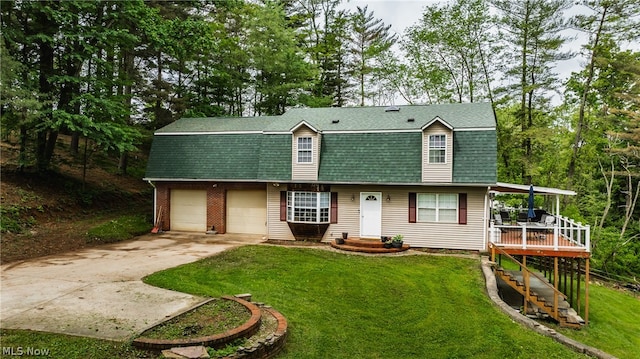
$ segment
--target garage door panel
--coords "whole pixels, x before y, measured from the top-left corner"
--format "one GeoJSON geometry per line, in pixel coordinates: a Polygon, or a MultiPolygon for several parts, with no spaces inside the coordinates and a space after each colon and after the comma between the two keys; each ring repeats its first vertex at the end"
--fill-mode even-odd
{"type": "Polygon", "coordinates": [[[182,231],[207,231],[207,225],[206,220],[207,211],[206,190],[171,190],[171,209],[170,213],[171,221],[171,230],[182,231]]]}
{"type": "Polygon", "coordinates": [[[266,191],[262,190],[240,191],[242,190],[231,190],[227,192],[227,233],[258,234],[266,234],[267,204],[266,191]]]}

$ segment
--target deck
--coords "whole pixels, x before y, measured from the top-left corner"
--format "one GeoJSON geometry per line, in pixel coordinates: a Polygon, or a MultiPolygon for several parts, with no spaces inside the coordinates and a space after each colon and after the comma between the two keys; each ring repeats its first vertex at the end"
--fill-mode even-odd
{"type": "Polygon", "coordinates": [[[517,222],[513,224],[499,225],[491,223],[490,230],[490,246],[499,247],[510,254],[586,258],[590,258],[590,227],[564,217],[556,217],[553,224],[545,224],[533,222],[525,223],[517,222]]]}

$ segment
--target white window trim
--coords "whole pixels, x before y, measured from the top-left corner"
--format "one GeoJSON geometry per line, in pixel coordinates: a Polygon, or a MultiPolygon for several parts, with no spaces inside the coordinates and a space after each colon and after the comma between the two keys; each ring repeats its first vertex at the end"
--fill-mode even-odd
{"type": "Polygon", "coordinates": [[[298,136],[300,137],[296,137],[296,164],[301,164],[306,165],[315,163],[314,162],[314,138],[311,136],[298,136]],[[307,139],[307,138],[311,140],[310,146],[311,148],[307,150],[307,149],[301,151],[310,152],[310,161],[306,162],[301,162],[300,159],[300,140],[303,139],[307,139]]]}
{"type": "MultiPolygon", "coordinates": [[[[453,224],[458,223],[459,213],[459,193],[416,193],[416,222],[427,223],[451,223],[453,224]],[[440,195],[455,195],[455,206],[456,214],[454,218],[450,221],[441,221],[439,217],[440,217],[440,213],[439,200],[440,195]],[[436,195],[436,206],[435,210],[436,216],[435,221],[431,220],[425,220],[420,218],[420,209],[428,207],[420,207],[420,195],[436,195]]],[[[442,208],[445,209],[451,209],[449,208],[442,208]]]]}
{"type": "Polygon", "coordinates": [[[448,146],[448,137],[450,137],[446,134],[440,133],[433,133],[428,135],[427,139],[428,141],[427,146],[428,151],[427,152],[427,160],[428,164],[433,165],[444,165],[448,164],[447,162],[448,152],[447,150],[448,146]],[[444,150],[444,161],[442,162],[431,162],[431,149],[441,151],[439,150],[444,150]],[[444,148],[432,148],[431,146],[431,142],[432,136],[444,136],[444,148]]]}
{"type": "MultiPolygon", "coordinates": [[[[331,192],[320,192],[298,191],[287,191],[287,221],[293,223],[323,224],[326,224],[330,223],[331,218],[331,192]],[[315,221],[305,221],[295,220],[295,201],[296,193],[304,193],[306,194],[311,193],[316,195],[315,221]],[[327,216],[326,221],[321,221],[321,210],[326,208],[327,212],[327,216]],[[322,197],[323,195],[327,197],[326,206],[322,206],[322,197]]],[[[303,208],[309,208],[308,206],[303,208]]]]}

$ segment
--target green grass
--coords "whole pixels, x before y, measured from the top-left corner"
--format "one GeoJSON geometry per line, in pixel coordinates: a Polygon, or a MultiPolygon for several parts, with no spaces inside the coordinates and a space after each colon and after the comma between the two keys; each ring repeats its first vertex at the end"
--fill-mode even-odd
{"type": "MultiPolygon", "coordinates": [[[[640,358],[637,348],[640,348],[640,303],[640,297],[629,292],[612,288],[595,282],[589,285],[589,325],[577,330],[562,328],[552,323],[544,323],[548,326],[569,337],[588,345],[599,349],[620,358],[640,358]]],[[[585,303],[585,284],[582,280],[580,285],[582,302],[580,315],[584,317],[585,303]]],[[[502,266],[508,269],[517,270],[520,266],[503,257],[502,266]]]]}
{"type": "Polygon", "coordinates": [[[620,358],[640,358],[640,313],[640,297],[618,290],[601,285],[592,283],[589,288],[589,325],[581,330],[572,330],[564,328],[554,328],[567,336],[591,346],[595,347],[620,358]]]}
{"type": "MultiPolygon", "coordinates": [[[[378,257],[353,256],[313,249],[269,246],[245,246],[197,262],[153,274],[146,279],[147,283],[190,293],[215,297],[228,294],[253,293],[253,300],[267,303],[284,314],[289,323],[289,337],[285,350],[278,358],[580,358],[585,358],[549,338],[537,334],[513,322],[487,298],[478,260],[435,256],[378,257]]],[[[640,306],[638,298],[606,287],[591,285],[590,326],[579,331],[558,328],[562,333],[622,358],[637,358],[640,327],[640,306]]],[[[54,334],[14,330],[1,330],[0,337],[3,347],[49,348],[52,357],[79,358],[127,358],[156,357],[151,354],[134,350],[128,344],[54,334]]]]}
{"type": "Polygon", "coordinates": [[[219,299],[215,299],[195,309],[172,319],[143,333],[141,336],[148,338],[161,339],[173,339],[196,338],[223,333],[234,328],[238,327],[250,319],[251,313],[241,304],[234,301],[219,299]]]}
{"type": "Polygon", "coordinates": [[[3,350],[0,354],[0,358],[26,357],[31,358],[35,357],[50,358],[93,358],[97,359],[118,358],[124,359],[135,358],[156,358],[148,353],[134,349],[130,343],[115,342],[90,338],[70,336],[57,334],[27,331],[25,330],[3,330],[0,330],[0,340],[3,350]],[[41,353],[37,356],[27,355],[29,349],[33,351],[30,353],[41,353]],[[18,356],[20,349],[25,355],[18,356]],[[11,350],[13,350],[14,356],[11,355],[11,350]]]}
{"type": "Polygon", "coordinates": [[[538,335],[511,321],[495,307],[485,293],[478,260],[431,256],[373,257],[351,256],[320,250],[283,247],[247,246],[197,262],[154,274],[145,279],[147,283],[189,293],[218,297],[225,294],[252,293],[254,300],[267,303],[283,313],[289,322],[290,335],[285,351],[279,358],[436,358],[573,358],[583,357],[549,338],[538,335]]]}
{"type": "Polygon", "coordinates": [[[145,215],[135,214],[137,215],[123,215],[111,220],[110,220],[90,229],[87,234],[88,241],[93,242],[110,243],[130,239],[136,236],[149,233],[152,228],[152,226],[145,215]]]}

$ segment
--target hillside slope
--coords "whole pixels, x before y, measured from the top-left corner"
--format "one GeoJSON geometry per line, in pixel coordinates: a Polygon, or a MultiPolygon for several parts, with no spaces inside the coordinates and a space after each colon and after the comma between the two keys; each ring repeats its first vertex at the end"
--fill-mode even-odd
{"type": "Polygon", "coordinates": [[[85,180],[83,184],[82,156],[73,156],[68,152],[69,136],[60,136],[52,163],[52,170],[44,174],[38,174],[29,170],[19,171],[17,167],[18,146],[14,143],[4,142],[0,144],[1,156],[0,201],[1,214],[0,261],[4,263],[52,254],[98,244],[87,236],[89,229],[123,215],[146,215],[151,223],[152,186],[142,180],[147,157],[144,151],[131,154],[129,164],[129,175],[116,175],[118,158],[103,152],[94,152],[89,158],[85,180]]]}

